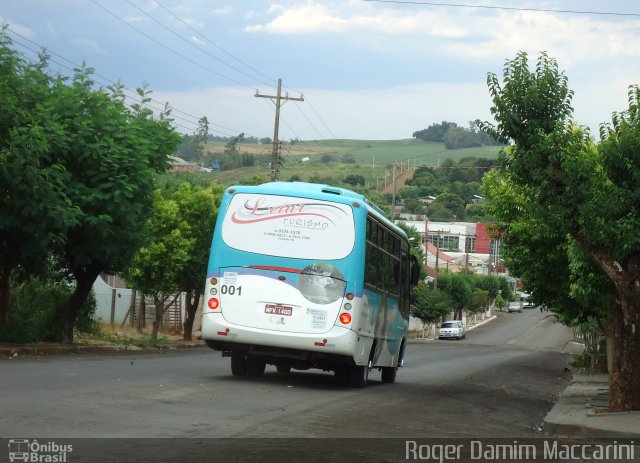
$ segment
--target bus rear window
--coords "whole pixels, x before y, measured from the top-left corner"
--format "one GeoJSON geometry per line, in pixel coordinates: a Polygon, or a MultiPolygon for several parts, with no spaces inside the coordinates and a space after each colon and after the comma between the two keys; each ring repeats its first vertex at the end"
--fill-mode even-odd
{"type": "Polygon", "coordinates": [[[355,239],[353,212],[350,206],[333,202],[304,198],[273,195],[237,193],[232,199],[222,225],[222,237],[225,244],[233,248],[244,251],[275,256],[305,259],[324,260],[342,259],[352,252],[355,239]]]}

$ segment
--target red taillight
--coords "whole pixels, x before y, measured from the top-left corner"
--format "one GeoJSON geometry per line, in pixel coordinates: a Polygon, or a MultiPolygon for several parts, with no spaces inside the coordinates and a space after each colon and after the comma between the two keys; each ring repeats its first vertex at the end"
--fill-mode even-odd
{"type": "Polygon", "coordinates": [[[341,323],[346,325],[350,323],[352,319],[351,315],[348,313],[342,313],[339,318],[339,319],[341,323]]]}
{"type": "Polygon", "coordinates": [[[210,298],[208,301],[208,306],[211,310],[215,310],[219,308],[219,300],[216,298],[210,298]]]}

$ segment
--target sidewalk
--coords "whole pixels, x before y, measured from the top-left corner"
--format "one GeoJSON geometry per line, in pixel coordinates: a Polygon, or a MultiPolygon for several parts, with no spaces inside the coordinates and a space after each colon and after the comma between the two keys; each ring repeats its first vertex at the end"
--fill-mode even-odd
{"type": "Polygon", "coordinates": [[[570,385],[562,392],[557,402],[543,421],[544,432],[548,435],[559,437],[590,438],[640,438],[640,411],[617,413],[607,413],[608,401],[608,379],[606,375],[583,375],[577,374],[570,385]]]}

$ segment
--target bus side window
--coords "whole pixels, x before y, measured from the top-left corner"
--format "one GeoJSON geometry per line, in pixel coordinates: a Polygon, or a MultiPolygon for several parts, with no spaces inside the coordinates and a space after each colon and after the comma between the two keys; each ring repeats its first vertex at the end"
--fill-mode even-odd
{"type": "Polygon", "coordinates": [[[401,280],[402,271],[401,270],[401,263],[396,261],[395,262],[393,267],[394,281],[395,285],[399,285],[401,280]]]}

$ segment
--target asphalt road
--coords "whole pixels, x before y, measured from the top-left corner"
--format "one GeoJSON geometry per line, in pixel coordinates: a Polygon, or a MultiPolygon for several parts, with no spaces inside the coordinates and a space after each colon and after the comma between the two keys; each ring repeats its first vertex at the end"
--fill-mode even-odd
{"type": "MultiPolygon", "coordinates": [[[[116,437],[134,439],[120,442],[117,451],[103,440],[82,442],[95,452],[107,444],[105,462],[109,455],[118,461],[141,452],[153,461],[164,461],[168,441],[173,451],[196,441],[215,442],[218,453],[229,447],[236,461],[269,461],[262,451],[275,438],[274,455],[280,455],[282,442],[292,439],[327,438],[356,438],[355,444],[347,449],[368,455],[380,442],[374,438],[516,438],[541,436],[540,423],[571,376],[566,370],[570,356],[560,352],[571,336],[569,329],[553,324],[548,316],[533,308],[520,314],[502,314],[495,320],[469,332],[465,341],[414,341],[407,347],[406,366],[399,371],[396,384],[382,384],[378,372],[372,372],[366,389],[351,389],[338,386],[332,373],[313,370],[280,374],[268,366],[264,377],[256,379],[232,377],[229,360],[206,348],[146,353],[90,354],[0,360],[0,438],[43,437],[56,439],[116,437]],[[184,441],[163,440],[161,445],[141,445],[137,438],[193,438],[184,441]],[[365,439],[367,452],[358,448],[359,439],[365,439]]],[[[287,454],[300,457],[294,446],[287,454]]],[[[313,444],[326,449],[321,439],[313,444]]],[[[350,441],[341,440],[339,447],[350,441]]]]}

